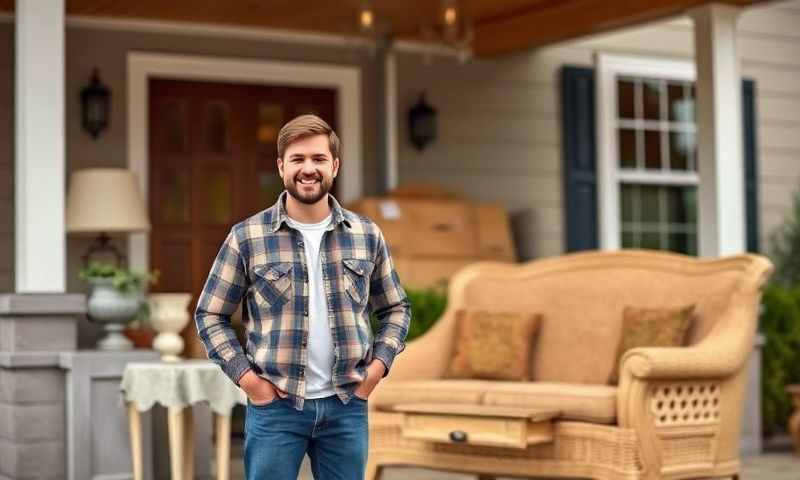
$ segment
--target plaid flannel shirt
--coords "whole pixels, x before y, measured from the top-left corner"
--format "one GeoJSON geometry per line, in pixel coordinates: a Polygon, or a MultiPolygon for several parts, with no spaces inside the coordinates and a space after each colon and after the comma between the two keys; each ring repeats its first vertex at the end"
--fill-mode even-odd
{"type": "MultiPolygon", "coordinates": [[[[237,384],[242,374],[251,369],[287,393],[296,409],[302,410],[306,385],[304,374],[308,362],[309,300],[309,285],[302,233],[286,225],[285,200],[288,192],[283,191],[274,205],[238,223],[231,228],[215,259],[198,301],[194,317],[199,335],[210,359],[220,366],[226,375],[237,384]],[[247,334],[246,348],[242,348],[231,325],[231,316],[244,298],[243,316],[247,334]]],[[[367,365],[376,357],[385,364],[387,375],[395,356],[404,349],[411,315],[411,308],[393,265],[389,248],[379,227],[371,220],[341,207],[333,195],[328,195],[333,219],[323,236],[320,257],[335,357],[332,375],[333,388],[343,402],[348,403],[359,383],[366,378],[367,365]],[[378,331],[373,335],[369,320],[370,311],[380,320],[378,331]]]]}

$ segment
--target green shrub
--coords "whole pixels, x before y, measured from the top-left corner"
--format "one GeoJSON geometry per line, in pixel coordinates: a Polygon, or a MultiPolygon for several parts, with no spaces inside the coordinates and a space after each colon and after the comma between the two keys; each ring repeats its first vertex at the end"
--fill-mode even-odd
{"type": "Polygon", "coordinates": [[[770,234],[770,256],[775,266],[775,271],[772,277],[771,281],[788,288],[800,287],[800,191],[794,192],[792,209],[778,228],[770,234]]]}
{"type": "Polygon", "coordinates": [[[771,435],[785,429],[791,410],[790,400],[785,389],[786,385],[800,382],[800,288],[789,289],[776,285],[768,285],[764,291],[762,302],[764,308],[761,319],[761,329],[766,338],[762,359],[762,422],[764,434],[771,435]]]}
{"type": "MultiPolygon", "coordinates": [[[[442,315],[446,307],[447,299],[446,292],[442,289],[419,289],[404,287],[410,303],[412,316],[406,341],[406,343],[424,334],[442,315]]],[[[370,316],[373,332],[378,332],[378,323],[377,318],[374,314],[370,316]]]]}

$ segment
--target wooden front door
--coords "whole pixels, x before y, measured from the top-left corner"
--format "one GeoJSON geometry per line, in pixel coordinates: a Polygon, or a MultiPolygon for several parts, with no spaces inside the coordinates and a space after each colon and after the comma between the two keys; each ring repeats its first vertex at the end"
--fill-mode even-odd
{"type": "MultiPolygon", "coordinates": [[[[231,226],[249,216],[272,205],[284,187],[277,171],[277,134],[284,123],[299,114],[316,112],[336,129],[336,94],[334,90],[157,79],[149,81],[149,211],[152,227],[150,238],[150,268],[161,270],[160,280],[151,290],[155,292],[192,292],[190,315],[194,312],[196,302],[217,253],[231,226]]],[[[197,336],[193,319],[183,331],[187,357],[206,358],[206,353],[197,336]]],[[[240,310],[233,318],[240,335],[242,331],[240,310]]]]}

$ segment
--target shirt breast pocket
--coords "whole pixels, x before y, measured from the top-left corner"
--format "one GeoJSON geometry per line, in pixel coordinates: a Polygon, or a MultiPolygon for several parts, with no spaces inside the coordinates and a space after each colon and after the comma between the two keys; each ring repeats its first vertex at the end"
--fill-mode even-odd
{"type": "Polygon", "coordinates": [[[345,292],[351,300],[356,306],[363,307],[367,304],[369,296],[369,284],[371,275],[375,265],[371,260],[355,258],[344,258],[342,261],[344,266],[343,271],[343,280],[345,292]]]}
{"type": "Polygon", "coordinates": [[[253,289],[256,302],[260,307],[270,310],[278,309],[291,299],[292,274],[292,262],[279,262],[281,263],[264,264],[254,265],[252,268],[253,274],[253,289]]]}

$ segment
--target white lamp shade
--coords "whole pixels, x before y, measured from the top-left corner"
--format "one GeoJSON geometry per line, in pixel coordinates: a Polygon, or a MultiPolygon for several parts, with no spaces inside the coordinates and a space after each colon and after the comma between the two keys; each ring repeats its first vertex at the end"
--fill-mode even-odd
{"type": "Polygon", "coordinates": [[[127,169],[115,168],[93,168],[72,172],[68,191],[66,209],[66,230],[70,233],[93,233],[104,232],[108,233],[121,232],[127,233],[149,231],[150,223],[141,196],[136,175],[127,169]]]}

